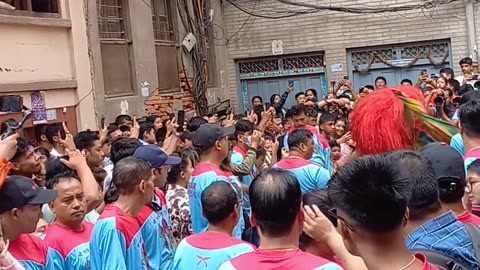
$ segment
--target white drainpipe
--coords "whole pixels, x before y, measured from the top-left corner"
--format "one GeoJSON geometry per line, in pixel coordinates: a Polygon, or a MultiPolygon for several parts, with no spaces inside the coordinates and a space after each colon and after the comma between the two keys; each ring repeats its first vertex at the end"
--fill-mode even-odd
{"type": "Polygon", "coordinates": [[[476,41],[475,21],[474,6],[474,0],[465,0],[466,20],[467,28],[468,50],[469,55],[472,59],[474,63],[478,64],[478,53],[476,41]]]}

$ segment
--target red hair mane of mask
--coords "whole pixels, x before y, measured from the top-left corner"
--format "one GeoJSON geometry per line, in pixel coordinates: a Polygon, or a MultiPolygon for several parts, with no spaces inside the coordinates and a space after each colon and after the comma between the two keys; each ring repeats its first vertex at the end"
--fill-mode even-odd
{"type": "Polygon", "coordinates": [[[412,149],[414,145],[420,130],[419,125],[413,130],[406,121],[404,114],[405,109],[404,104],[397,96],[393,89],[397,90],[405,96],[418,100],[424,105],[425,103],[423,95],[417,88],[410,86],[399,86],[399,87],[383,89],[371,94],[359,101],[353,113],[351,126],[352,136],[355,138],[357,151],[362,155],[375,154],[379,154],[402,149],[412,149]]]}

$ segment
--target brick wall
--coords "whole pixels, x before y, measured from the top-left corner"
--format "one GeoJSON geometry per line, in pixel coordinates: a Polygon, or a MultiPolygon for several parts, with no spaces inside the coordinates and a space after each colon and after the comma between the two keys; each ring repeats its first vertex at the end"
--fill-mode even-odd
{"type": "MultiPolygon", "coordinates": [[[[347,49],[360,47],[433,40],[444,39],[450,39],[453,53],[453,63],[456,72],[460,72],[457,62],[468,54],[464,2],[460,1],[437,8],[432,14],[429,10],[424,13],[419,10],[395,13],[377,14],[349,14],[326,11],[283,19],[272,20],[260,18],[250,19],[243,29],[249,29],[245,36],[243,31],[239,31],[242,36],[238,41],[227,45],[227,88],[230,93],[232,106],[239,106],[237,71],[235,60],[245,58],[271,55],[271,41],[277,39],[282,40],[285,54],[319,51],[325,51],[328,80],[338,80],[347,74],[347,49]],[[329,68],[332,63],[344,63],[344,72],[331,73],[329,68]]],[[[422,3],[421,0],[340,0],[332,2],[328,0],[303,0],[307,3],[342,6],[368,7],[422,3]]],[[[226,2],[224,13],[226,36],[230,36],[238,30],[248,16],[226,2]]],[[[258,0],[256,9],[267,6],[285,9],[290,7],[273,0],[258,0]]],[[[480,3],[475,3],[477,40],[480,45],[480,3]]]]}
{"type": "Polygon", "coordinates": [[[169,115],[172,111],[173,104],[174,100],[181,100],[183,104],[183,107],[186,113],[187,117],[191,117],[195,112],[195,106],[194,97],[190,91],[193,87],[192,79],[187,76],[182,72],[180,72],[180,85],[181,91],[169,92],[168,94],[164,91],[155,90],[145,101],[145,111],[146,115],[158,115],[162,117],[162,120],[168,119],[169,115]]]}

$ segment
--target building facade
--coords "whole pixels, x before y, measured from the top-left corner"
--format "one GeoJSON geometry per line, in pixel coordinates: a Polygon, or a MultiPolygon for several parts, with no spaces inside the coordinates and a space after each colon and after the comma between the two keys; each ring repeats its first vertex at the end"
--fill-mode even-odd
{"type": "MultiPolygon", "coordinates": [[[[92,83],[91,65],[89,58],[86,25],[82,1],[52,0],[2,0],[16,7],[16,10],[0,9],[0,95],[19,95],[23,97],[23,104],[29,108],[33,107],[43,109],[43,114],[37,115],[26,123],[26,129],[32,127],[34,121],[47,123],[66,121],[71,130],[75,131],[79,128],[96,128],[95,108],[94,103],[95,98],[92,83]]],[[[0,117],[1,121],[11,118],[18,120],[22,117],[22,113],[2,113],[0,117]]]]}
{"type": "MultiPolygon", "coordinates": [[[[231,2],[246,11],[256,14],[271,15],[283,10],[283,14],[299,8],[274,0],[254,1],[236,1],[230,0],[224,2],[225,8],[224,18],[226,35],[230,36],[238,32],[237,39],[227,45],[227,83],[232,103],[241,110],[250,107],[252,96],[259,95],[268,100],[272,94],[281,93],[286,89],[289,81],[294,81],[295,92],[304,91],[309,88],[313,88],[323,95],[329,90],[331,83],[347,77],[352,80],[356,89],[365,84],[373,84],[376,76],[384,76],[390,85],[398,85],[402,79],[408,78],[415,82],[418,78],[421,70],[426,69],[429,73],[437,73],[441,67],[453,67],[456,73],[461,73],[458,63],[461,58],[477,53],[475,45],[469,46],[468,38],[473,36],[476,44],[480,44],[480,3],[471,1],[456,1],[449,4],[436,6],[433,10],[422,9],[376,14],[356,14],[328,11],[319,11],[281,19],[270,19],[251,16],[228,2],[231,2]],[[470,2],[475,16],[467,16],[466,2],[470,2]],[[473,21],[474,29],[467,27],[467,20],[473,21]],[[276,45],[282,44],[272,49],[272,41],[276,41],[276,45]]],[[[306,0],[301,2],[316,5],[329,5],[347,7],[386,7],[421,4],[426,1],[404,0],[399,1],[387,0],[358,0],[320,1],[306,0]]],[[[287,99],[287,105],[294,105],[294,96],[287,99]]]]}
{"type": "MultiPolygon", "coordinates": [[[[97,109],[99,113],[106,116],[107,121],[112,122],[116,115],[126,113],[139,116],[154,114],[160,115],[166,119],[174,109],[183,109],[192,114],[195,110],[195,99],[193,93],[193,79],[192,58],[190,54],[182,48],[182,42],[187,33],[181,22],[177,1],[167,0],[141,0],[137,1],[119,0],[84,0],[89,3],[88,16],[89,30],[88,34],[93,58],[97,109]],[[177,101],[182,101],[179,106],[177,101]]],[[[208,66],[211,71],[209,78],[207,99],[213,103],[227,98],[225,85],[222,89],[223,77],[225,48],[212,44],[208,52],[208,66]]],[[[211,14],[220,14],[212,19],[212,23],[223,24],[221,6],[218,1],[211,14]]]]}

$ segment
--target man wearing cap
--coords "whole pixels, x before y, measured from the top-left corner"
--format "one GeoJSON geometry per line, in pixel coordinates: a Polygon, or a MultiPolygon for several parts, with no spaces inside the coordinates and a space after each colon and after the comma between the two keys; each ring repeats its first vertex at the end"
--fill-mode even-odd
{"type": "Polygon", "coordinates": [[[476,225],[480,225],[480,217],[473,215],[463,207],[462,199],[464,196],[466,185],[466,174],[464,168],[462,156],[454,149],[446,144],[438,143],[431,143],[420,150],[421,155],[431,162],[439,187],[442,208],[453,211],[457,215],[457,220],[463,223],[467,223],[476,225]]]}
{"type": "MultiPolygon", "coordinates": [[[[204,124],[197,129],[193,136],[193,143],[200,156],[200,163],[195,167],[188,185],[188,189],[190,204],[190,208],[193,230],[195,234],[208,230],[208,222],[202,214],[202,210],[201,197],[204,190],[214,182],[219,181],[225,181],[230,183],[235,190],[240,203],[243,197],[243,189],[242,185],[239,181],[231,172],[220,169],[220,165],[229,156],[229,145],[227,137],[235,133],[234,127],[221,127],[215,124],[204,124]]],[[[244,229],[244,219],[242,214],[232,234],[236,238],[241,239],[242,233],[244,229]]],[[[243,213],[243,207],[241,203],[240,208],[240,213],[243,213]]]]}
{"type": "Polygon", "coordinates": [[[159,189],[165,186],[167,175],[171,165],[178,165],[181,161],[180,157],[169,156],[156,145],[143,145],[136,150],[133,157],[143,160],[148,163],[153,170],[155,190],[154,196],[151,204],[144,207],[137,218],[141,226],[141,232],[144,242],[148,260],[150,263],[150,269],[171,269],[173,264],[174,248],[172,245],[173,241],[173,233],[170,216],[168,210],[164,193],[159,189]]]}
{"type": "Polygon", "coordinates": [[[49,269],[63,269],[63,259],[51,250],[38,238],[29,234],[36,230],[36,226],[41,214],[41,206],[54,200],[57,195],[57,191],[41,189],[29,178],[22,176],[9,176],[0,191],[0,220],[3,230],[0,234],[4,238],[5,242],[9,241],[10,243],[8,250],[20,263],[26,269],[38,270],[49,269]]]}

